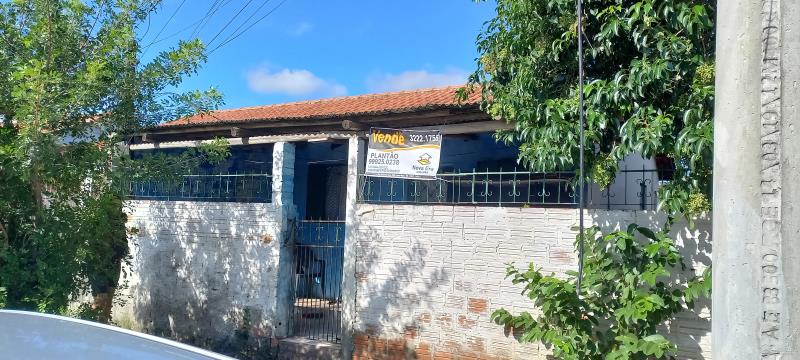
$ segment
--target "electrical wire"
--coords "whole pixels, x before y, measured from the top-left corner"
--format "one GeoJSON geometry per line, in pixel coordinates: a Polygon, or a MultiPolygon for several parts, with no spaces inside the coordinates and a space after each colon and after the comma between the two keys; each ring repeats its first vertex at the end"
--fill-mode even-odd
{"type": "Polygon", "coordinates": [[[153,40],[148,46],[152,45],[154,43],[158,40],[158,38],[170,23],[184,4],[185,4],[186,0],[182,0],[181,2],[162,27],[154,37],[153,40]]]}
{"type": "Polygon", "coordinates": [[[226,38],[219,43],[224,44],[230,41],[245,25],[266,5],[271,1],[269,0],[264,0],[262,4],[255,9],[238,27],[232,31],[230,35],[226,38]]]}
{"type": "Polygon", "coordinates": [[[190,37],[193,38],[199,36],[203,29],[208,23],[212,16],[218,11],[229,4],[231,0],[225,1],[223,4],[222,0],[215,0],[215,1],[206,13],[200,20],[201,23],[197,25],[193,31],[190,37]]]}
{"type": "Polygon", "coordinates": [[[287,0],[282,0],[279,4],[265,14],[240,32],[240,33],[230,37],[226,41],[221,43],[209,52],[209,55],[218,49],[234,40],[246,32],[251,28],[263,20],[281,7],[287,0]]]}
{"type": "Polygon", "coordinates": [[[214,36],[207,44],[209,46],[220,36],[240,14],[251,4],[253,0],[248,0],[236,13],[214,36]]]}

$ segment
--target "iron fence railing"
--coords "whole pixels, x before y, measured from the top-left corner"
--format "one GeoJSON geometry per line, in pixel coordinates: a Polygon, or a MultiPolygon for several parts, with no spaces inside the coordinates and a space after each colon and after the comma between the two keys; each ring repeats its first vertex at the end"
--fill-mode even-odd
{"type": "Polygon", "coordinates": [[[138,200],[199,201],[253,202],[271,202],[272,188],[271,174],[217,174],[215,175],[185,175],[176,180],[160,180],[130,181],[126,182],[127,190],[130,199],[138,200]]]}
{"type": "Polygon", "coordinates": [[[674,170],[668,169],[631,169],[624,166],[617,174],[613,182],[606,189],[600,189],[597,185],[589,187],[587,195],[587,207],[597,209],[620,210],[655,210],[658,205],[658,188],[672,180],[674,170]]]}
{"type": "Polygon", "coordinates": [[[381,178],[359,175],[359,201],[373,203],[443,204],[475,204],[516,205],[533,204],[568,205],[574,204],[576,199],[571,183],[574,172],[561,172],[544,174],[521,171],[474,171],[470,172],[447,173],[439,174],[435,180],[421,180],[390,178],[381,178]]]}
{"type": "MultiPolygon", "coordinates": [[[[515,170],[511,171],[474,171],[468,172],[444,173],[438,175],[436,180],[420,180],[393,178],[382,178],[359,175],[359,186],[358,201],[365,203],[424,204],[499,206],[546,206],[577,207],[578,198],[573,187],[574,172],[565,172],[539,173],[515,170]]],[[[657,202],[656,192],[659,185],[668,179],[665,171],[644,169],[638,170],[623,169],[607,189],[601,190],[597,185],[587,186],[586,192],[587,206],[591,208],[638,209],[655,209],[657,202]]]]}
{"type": "Polygon", "coordinates": [[[345,221],[303,220],[298,224],[294,249],[294,267],[295,271],[294,288],[294,314],[292,335],[338,343],[341,338],[341,287],[343,272],[345,221]]]}

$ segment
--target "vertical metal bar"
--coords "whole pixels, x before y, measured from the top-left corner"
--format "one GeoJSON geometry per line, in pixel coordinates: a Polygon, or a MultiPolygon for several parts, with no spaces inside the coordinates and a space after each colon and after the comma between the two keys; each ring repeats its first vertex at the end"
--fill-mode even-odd
{"type": "Polygon", "coordinates": [[[556,175],[556,182],[557,186],[556,188],[557,198],[556,202],[557,204],[561,204],[562,203],[561,196],[561,175],[562,174],[558,173],[556,175]]]}
{"type": "Polygon", "coordinates": [[[378,188],[379,186],[378,193],[379,195],[377,200],[379,201],[377,202],[382,202],[381,199],[381,197],[383,193],[383,183],[381,178],[379,178],[377,179],[378,183],[378,188]]]}
{"type": "Polygon", "coordinates": [[[585,143],[584,124],[585,120],[584,95],[583,32],[583,4],[582,0],[577,0],[577,10],[576,8],[577,22],[578,51],[579,85],[578,83],[579,104],[579,136],[580,140],[579,149],[579,185],[580,189],[579,194],[579,238],[578,251],[579,255],[578,264],[578,273],[576,287],[576,292],[580,297],[583,272],[584,242],[584,226],[583,222],[584,218],[585,197],[584,190],[584,151],[585,143]]]}
{"type": "MultiPolygon", "coordinates": [[[[456,189],[454,188],[453,191],[454,199],[452,200],[457,203],[461,203],[462,199],[461,195],[462,193],[462,189],[461,176],[455,176],[453,179],[458,181],[457,187],[458,185],[457,192],[456,189]],[[456,193],[457,193],[457,197],[456,198],[456,193]]],[[[458,173],[460,175],[462,172],[459,168],[458,173]]],[[[456,185],[455,181],[454,180],[453,185],[455,187],[456,185]]]]}
{"type": "Polygon", "coordinates": [[[323,242],[325,246],[322,250],[322,260],[326,262],[320,263],[320,269],[319,278],[321,293],[319,299],[319,304],[321,315],[321,319],[324,336],[326,341],[330,341],[330,323],[328,313],[328,307],[325,301],[327,284],[325,280],[327,268],[327,263],[330,259],[330,247],[330,239],[331,235],[330,231],[331,223],[325,223],[324,226],[326,228],[323,242]]]}
{"type": "Polygon", "coordinates": [[[515,203],[517,202],[517,191],[516,187],[517,183],[517,169],[518,168],[514,167],[514,171],[512,183],[512,202],[515,203]]]}
{"type": "Polygon", "coordinates": [[[640,210],[645,210],[646,206],[646,195],[647,188],[645,176],[645,168],[643,163],[642,165],[641,176],[640,189],[641,193],[640,200],[640,210]]]}
{"type": "Polygon", "coordinates": [[[628,204],[627,194],[628,196],[628,173],[627,164],[623,165],[624,173],[624,206],[628,204]]]}
{"type": "Polygon", "coordinates": [[[527,186],[526,203],[532,203],[531,200],[531,190],[532,178],[533,174],[530,172],[528,172],[527,175],[528,179],[527,184],[527,186]]]}
{"type": "Polygon", "coordinates": [[[545,198],[546,191],[545,186],[545,179],[546,181],[544,174],[539,175],[541,176],[540,182],[541,184],[541,191],[539,194],[539,195],[541,198],[541,204],[545,204],[546,203],[545,198]]]}
{"type": "Polygon", "coordinates": [[[502,166],[499,170],[499,185],[498,202],[498,206],[502,206],[502,199],[503,195],[502,188],[503,181],[502,180],[502,166]]]}
{"type": "Polygon", "coordinates": [[[489,201],[489,170],[487,167],[486,172],[484,178],[484,203],[488,203],[489,201]]]}
{"type": "Polygon", "coordinates": [[[367,180],[367,197],[369,200],[373,200],[371,197],[372,191],[374,191],[370,188],[372,188],[372,180],[369,178],[365,176],[364,177],[366,182],[367,180]]]}
{"type": "Polygon", "coordinates": [[[298,247],[301,241],[298,241],[302,234],[302,221],[299,221],[297,226],[294,230],[298,236],[295,236],[295,242],[293,245],[294,249],[293,254],[294,261],[293,262],[294,266],[292,270],[294,278],[294,284],[292,302],[292,310],[293,317],[291,326],[292,327],[293,336],[298,329],[296,325],[297,322],[301,321],[301,316],[298,314],[297,303],[300,275],[298,270],[300,269],[301,265],[300,252],[298,247]]]}
{"type": "Polygon", "coordinates": [[[476,174],[476,170],[477,169],[473,168],[472,175],[472,179],[471,190],[472,188],[471,195],[471,202],[474,203],[475,203],[475,190],[476,174]]]}

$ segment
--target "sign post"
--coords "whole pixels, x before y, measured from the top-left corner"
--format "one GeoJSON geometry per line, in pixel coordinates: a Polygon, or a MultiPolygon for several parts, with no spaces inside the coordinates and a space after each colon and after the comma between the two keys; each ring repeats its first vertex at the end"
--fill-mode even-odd
{"type": "Polygon", "coordinates": [[[372,128],[370,132],[365,172],[365,176],[429,180],[435,180],[439,166],[442,136],[439,130],[427,130],[423,131],[381,128],[372,128]]]}

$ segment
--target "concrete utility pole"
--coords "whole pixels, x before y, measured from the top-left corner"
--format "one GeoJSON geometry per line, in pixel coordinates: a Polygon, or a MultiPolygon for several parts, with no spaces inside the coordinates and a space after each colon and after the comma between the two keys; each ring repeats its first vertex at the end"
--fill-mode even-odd
{"type": "Polygon", "coordinates": [[[800,359],[800,71],[800,0],[719,0],[718,4],[717,29],[714,189],[713,309],[712,340],[714,359],[800,359]]]}

